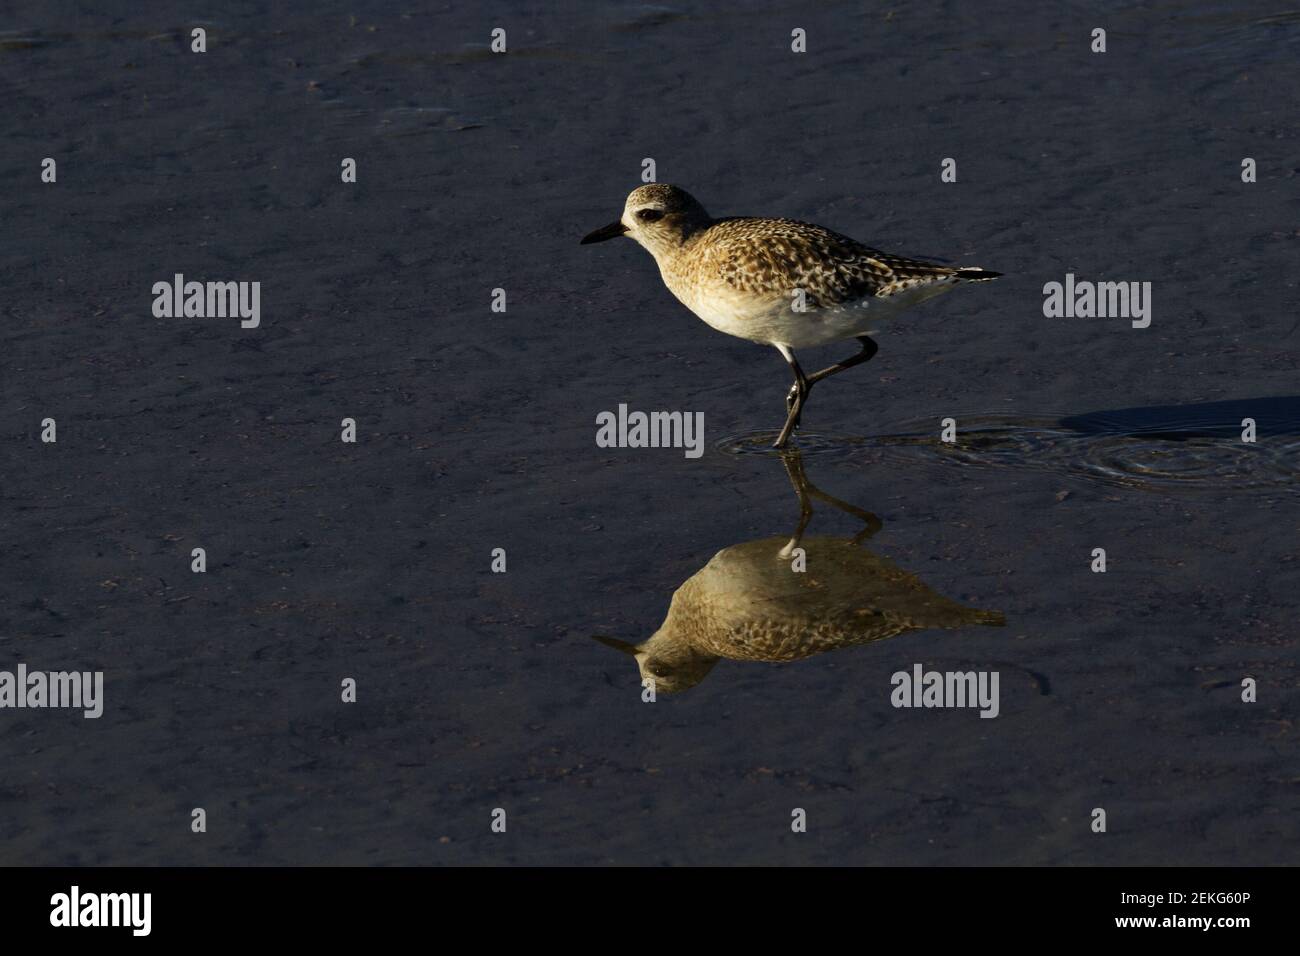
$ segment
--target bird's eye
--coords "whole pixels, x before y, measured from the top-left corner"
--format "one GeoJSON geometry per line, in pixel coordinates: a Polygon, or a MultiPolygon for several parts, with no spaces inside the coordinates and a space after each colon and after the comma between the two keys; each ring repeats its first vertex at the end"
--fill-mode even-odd
{"type": "Polygon", "coordinates": [[[652,222],[663,218],[663,212],[655,209],[642,209],[636,214],[639,219],[646,222],[652,222]]]}

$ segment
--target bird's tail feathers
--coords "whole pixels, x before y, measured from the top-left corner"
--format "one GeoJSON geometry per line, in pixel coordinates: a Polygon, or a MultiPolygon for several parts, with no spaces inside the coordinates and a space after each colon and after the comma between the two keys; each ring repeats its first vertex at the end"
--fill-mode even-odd
{"type": "Polygon", "coordinates": [[[966,267],[955,270],[954,274],[956,278],[962,281],[973,281],[977,282],[994,280],[1004,274],[995,271],[987,270],[977,267],[966,267]]]}

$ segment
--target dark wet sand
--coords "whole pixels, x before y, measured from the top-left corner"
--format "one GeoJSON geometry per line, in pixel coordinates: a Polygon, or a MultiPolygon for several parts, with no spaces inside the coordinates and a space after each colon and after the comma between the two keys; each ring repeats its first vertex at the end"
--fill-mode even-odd
{"type": "MultiPolygon", "coordinates": [[[[976,5],[755,4],[724,14],[705,5],[449,4],[403,16],[386,3],[248,5],[208,26],[209,53],[189,54],[187,4],[91,14],[72,2],[9,11],[0,50],[10,132],[0,145],[3,435],[0,666],[106,671],[106,715],[0,710],[0,862],[11,864],[410,864],[439,863],[1272,864],[1297,862],[1296,611],[1300,604],[1300,466],[1288,469],[1300,380],[1296,97],[1300,18],[1264,4],[999,4],[996,15],[976,5]],[[798,510],[777,457],[732,453],[729,438],[778,429],[788,375],[776,352],[716,334],[668,296],[649,257],[629,242],[579,248],[577,238],[615,217],[646,156],[718,214],[774,214],[817,221],[890,251],[997,269],[1006,278],[927,304],[882,332],[876,360],[818,388],[806,416],[809,477],[884,520],[872,548],[946,597],[1006,613],[1007,628],[925,632],[788,665],[724,663],[687,694],[644,705],[633,665],[588,636],[648,637],[674,589],[723,547],[792,529],[798,510]],[[1283,474],[1259,485],[1230,435],[1186,441],[1166,457],[1190,482],[1137,472],[1114,481],[1081,468],[1109,438],[1083,429],[1067,445],[956,458],[933,442],[894,449],[875,440],[954,419],[1036,429],[1065,417],[1262,399],[1260,454],[1281,460],[1283,474]],[[1001,716],[891,708],[889,678],[913,665],[1001,672],[1001,716]],[[262,327],[220,319],[154,319],[150,286],[175,274],[262,282],[262,327]],[[618,406],[705,412],[708,451],[597,449],[594,416],[618,406]],[[1041,288],[1065,276],[1153,282],[1154,322],[1043,318],[1041,288]],[[491,27],[507,29],[508,55],[486,52],[491,27]],[[1109,53],[1088,52],[1092,27],[1109,29],[1109,53]],[[1242,676],[1259,680],[1259,703],[1238,701],[1242,676]],[[58,159],[58,185],[39,183],[42,157],[58,159]],[[959,183],[939,183],[941,158],[958,159],[959,183]],[[342,417],[358,420],[358,444],[337,441],[342,417]],[[342,157],[358,159],[359,183],[339,183],[342,157]],[[791,28],[807,29],[809,54],[789,53],[791,28]],[[206,577],[188,571],[194,546],[208,549],[206,577]],[[356,705],[338,702],[342,677],[359,681],[356,705]],[[208,833],[190,833],[190,808],[207,809],[208,833]],[[494,807],[509,812],[507,835],[488,832],[494,807]],[[807,809],[809,832],[790,833],[791,808],[807,809]],[[39,442],[44,417],[58,420],[57,445],[39,442]],[[1258,160],[1258,183],[1239,181],[1244,156],[1258,160]],[[1108,810],[1109,833],[1089,832],[1096,806],[1108,810]],[[507,549],[508,574],[489,573],[495,547],[507,549]],[[508,313],[488,311],[495,287],[507,289],[508,313]],[[1107,550],[1108,574],[1088,570],[1095,547],[1107,550]]],[[[850,534],[852,521],[826,510],[812,532],[850,534]]]]}

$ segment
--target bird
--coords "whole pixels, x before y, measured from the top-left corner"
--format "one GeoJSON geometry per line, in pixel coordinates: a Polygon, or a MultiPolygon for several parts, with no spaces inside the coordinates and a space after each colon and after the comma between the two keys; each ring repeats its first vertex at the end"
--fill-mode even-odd
{"type": "Polygon", "coordinates": [[[713,218],[696,199],[679,186],[650,182],[630,192],[620,219],[583,237],[580,244],[591,244],[626,235],[653,255],[665,285],[681,303],[714,329],[736,337],[776,347],[795,376],[786,398],[787,417],[773,447],[784,448],[799,423],[813,385],[871,359],[879,349],[871,334],[878,323],[961,284],[992,281],[1003,274],[977,267],[952,267],[882,252],[819,225],[790,219],[743,217],[713,218]],[[851,339],[858,341],[859,352],[814,374],[804,374],[794,351],[851,339]]]}
{"type": "Polygon", "coordinates": [[[1000,612],[967,606],[938,594],[913,575],[861,546],[883,526],[879,517],[821,491],[808,481],[797,449],[785,451],[782,458],[800,501],[801,517],[793,536],[758,539],[724,548],[675,590],[664,622],[648,639],[636,644],[600,634],[594,639],[635,658],[643,683],[650,680],[656,693],[676,694],[700,683],[721,659],[786,663],[840,648],[862,645],[923,629],[952,629],[972,625],[1004,626],[1007,618],[1000,612]],[[862,520],[866,526],[853,537],[804,536],[813,514],[811,498],[822,500],[862,520]]]}

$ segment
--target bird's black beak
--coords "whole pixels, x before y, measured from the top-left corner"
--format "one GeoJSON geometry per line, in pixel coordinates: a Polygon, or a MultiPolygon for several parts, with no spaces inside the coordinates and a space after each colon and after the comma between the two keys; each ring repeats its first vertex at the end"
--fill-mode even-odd
{"type": "Polygon", "coordinates": [[[611,637],[603,636],[594,636],[594,639],[605,645],[621,652],[635,657],[638,651],[635,645],[611,637]]]}
{"type": "Polygon", "coordinates": [[[599,242],[611,239],[623,235],[628,231],[626,226],[620,221],[615,222],[588,234],[581,240],[580,244],[587,244],[599,242]]]}

